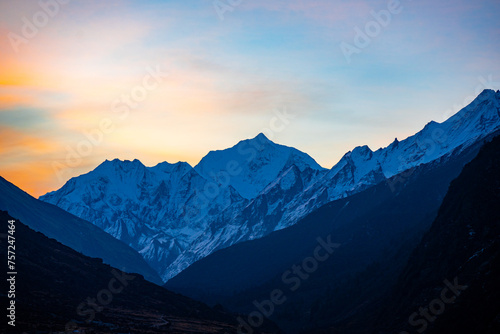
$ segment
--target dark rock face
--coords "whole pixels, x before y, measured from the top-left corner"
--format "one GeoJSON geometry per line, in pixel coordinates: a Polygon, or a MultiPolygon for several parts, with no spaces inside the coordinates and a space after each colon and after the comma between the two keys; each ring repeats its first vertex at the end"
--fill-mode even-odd
{"type": "Polygon", "coordinates": [[[466,166],[458,178],[452,182],[435,221],[411,256],[406,267],[403,271],[380,319],[381,333],[386,333],[396,330],[405,330],[411,333],[419,332],[434,333],[498,333],[500,329],[500,289],[498,285],[500,281],[500,137],[496,137],[492,142],[485,145],[477,157],[466,166]],[[442,295],[454,300],[447,303],[442,300],[441,292],[445,289],[449,290],[442,295]],[[421,310],[429,309],[430,315],[428,319],[420,314],[421,310]],[[445,280],[455,285],[461,285],[459,289],[452,289],[445,280]],[[444,313],[437,308],[440,304],[444,304],[444,313]],[[455,295],[452,290],[459,290],[455,295]],[[414,321],[409,323],[410,316],[414,321]]]}

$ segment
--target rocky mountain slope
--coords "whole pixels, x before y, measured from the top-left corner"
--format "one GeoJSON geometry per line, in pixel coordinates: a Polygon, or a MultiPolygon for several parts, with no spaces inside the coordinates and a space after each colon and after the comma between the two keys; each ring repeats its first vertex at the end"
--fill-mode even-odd
{"type": "Polygon", "coordinates": [[[452,182],[435,221],[418,246],[413,252],[394,289],[386,296],[382,314],[378,320],[378,333],[398,333],[403,330],[410,332],[447,333],[498,333],[500,329],[500,291],[498,285],[500,275],[500,136],[485,145],[477,157],[466,166],[458,178],[452,182]],[[430,313],[428,317],[421,313],[420,309],[428,309],[430,313]]]}
{"type": "Polygon", "coordinates": [[[0,210],[8,211],[12,215],[20,219],[31,228],[48,236],[79,252],[88,256],[101,258],[106,263],[125,271],[139,273],[152,282],[161,283],[161,279],[157,274],[136,251],[121,241],[111,236],[92,224],[54,205],[35,199],[0,176],[0,210]]]}

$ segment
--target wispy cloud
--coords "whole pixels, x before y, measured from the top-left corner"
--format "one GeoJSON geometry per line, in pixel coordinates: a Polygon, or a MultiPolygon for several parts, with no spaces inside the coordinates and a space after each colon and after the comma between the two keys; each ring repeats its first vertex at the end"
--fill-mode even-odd
{"type": "Polygon", "coordinates": [[[359,144],[385,145],[396,137],[409,135],[431,119],[440,119],[442,107],[462,101],[480,75],[500,78],[500,65],[497,60],[500,53],[498,13],[500,9],[498,1],[400,1],[404,9],[357,58],[351,65],[346,63],[339,46],[342,41],[353,41],[356,26],[362,28],[372,18],[372,12],[387,9],[387,1],[307,0],[244,1],[221,21],[213,7],[213,1],[91,1],[64,4],[33,37],[13,48],[9,33],[21,35],[26,21],[33,21],[33,15],[42,10],[37,1],[0,2],[0,131],[1,147],[0,173],[37,195],[60,186],[61,182],[50,166],[52,162],[64,162],[68,147],[76,147],[85,137],[85,132],[98,128],[102,119],[111,119],[114,127],[80,164],[65,174],[67,178],[87,171],[107,158],[138,158],[151,165],[164,160],[172,161],[185,160],[195,165],[210,149],[228,147],[241,139],[257,134],[267,124],[275,109],[288,106],[300,119],[278,136],[278,141],[307,151],[325,166],[332,166],[344,152],[359,144]],[[113,102],[142,83],[148,66],[160,66],[169,75],[123,120],[113,109],[113,102]]]}

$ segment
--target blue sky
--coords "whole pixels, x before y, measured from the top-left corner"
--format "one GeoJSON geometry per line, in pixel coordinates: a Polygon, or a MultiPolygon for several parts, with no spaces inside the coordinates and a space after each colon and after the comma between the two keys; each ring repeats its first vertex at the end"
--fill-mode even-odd
{"type": "Polygon", "coordinates": [[[270,133],[274,141],[306,151],[324,167],[331,167],[346,152],[359,145],[369,145],[373,150],[387,145],[396,137],[403,139],[419,130],[431,120],[442,121],[462,107],[484,88],[500,89],[500,1],[410,1],[244,0],[233,7],[227,0],[215,1],[71,1],[66,4],[45,0],[0,3],[0,139],[2,143],[0,174],[36,196],[58,188],[69,178],[91,170],[106,158],[139,159],[149,166],[164,161],[187,161],[194,165],[210,150],[230,147],[240,140],[253,137],[268,128],[278,109],[294,116],[284,127],[270,133]],[[141,86],[150,68],[159,68],[166,74],[126,116],[116,113],[112,106],[115,100],[141,86]],[[111,121],[113,127],[71,164],[67,154],[85,146],[86,133],[99,130],[103,119],[111,121]],[[26,21],[38,27],[33,37],[22,34],[26,21]],[[364,46],[355,43],[358,30],[371,36],[364,46]],[[386,24],[379,24],[372,13],[391,13],[386,24]],[[358,51],[346,58],[340,45],[355,46],[358,51]],[[48,21],[42,23],[44,7],[49,9],[48,21]],[[217,7],[229,9],[221,15],[217,7]]]}

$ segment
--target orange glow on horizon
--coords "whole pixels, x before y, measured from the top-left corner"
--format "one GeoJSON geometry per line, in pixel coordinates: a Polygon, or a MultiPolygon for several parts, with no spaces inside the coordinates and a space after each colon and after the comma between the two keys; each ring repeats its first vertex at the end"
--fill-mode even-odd
{"type": "Polygon", "coordinates": [[[54,173],[50,165],[39,163],[30,163],[28,164],[24,164],[23,167],[16,167],[12,169],[4,169],[0,170],[0,175],[5,179],[32,196],[37,198],[51,190],[55,190],[51,181],[54,173]]]}

